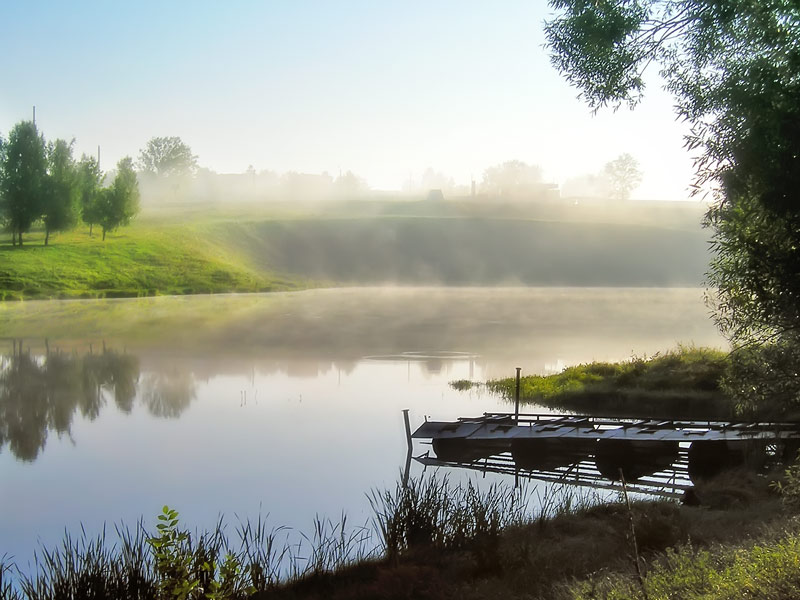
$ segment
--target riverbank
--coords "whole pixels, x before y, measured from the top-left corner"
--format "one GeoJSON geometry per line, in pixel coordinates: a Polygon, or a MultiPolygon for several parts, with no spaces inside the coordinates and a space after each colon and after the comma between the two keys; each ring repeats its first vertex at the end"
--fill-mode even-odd
{"type": "MultiPolygon", "coordinates": [[[[594,362],[567,367],[556,374],[523,376],[520,380],[520,403],[522,407],[533,405],[564,411],[597,416],[667,419],[708,420],[728,420],[736,417],[736,407],[720,385],[728,364],[727,353],[717,349],[681,346],[676,349],[646,357],[635,357],[623,362],[594,362]]],[[[455,388],[465,390],[477,385],[484,385],[489,391],[500,395],[512,404],[516,393],[516,382],[513,377],[478,383],[467,381],[455,381],[450,384],[455,388]]]]}
{"type": "Polygon", "coordinates": [[[150,210],[130,226],[108,234],[106,240],[82,227],[70,232],[53,234],[47,247],[43,247],[44,233],[36,230],[25,236],[25,247],[12,247],[9,235],[0,238],[0,299],[91,298],[291,290],[332,285],[471,285],[689,287],[700,285],[707,264],[706,235],[693,212],[683,209],[662,223],[642,219],[625,220],[622,213],[607,212],[616,218],[599,222],[600,214],[583,207],[485,206],[475,203],[429,203],[373,201],[320,208],[229,208],[150,210]]]}
{"type": "Polygon", "coordinates": [[[233,292],[259,292],[295,290],[310,287],[314,284],[299,277],[282,276],[265,269],[254,268],[218,240],[208,238],[192,227],[156,226],[145,223],[108,235],[104,242],[98,234],[90,238],[87,231],[78,230],[54,236],[46,248],[41,242],[42,232],[34,232],[27,236],[23,248],[0,243],[0,300],[63,298],[111,298],[165,295],[206,294],[233,292]]]}
{"type": "Polygon", "coordinates": [[[382,547],[376,554],[364,545],[366,529],[316,520],[312,534],[300,535],[301,544],[281,543],[281,529],[268,529],[261,520],[236,527],[241,543],[231,542],[221,526],[207,533],[193,532],[166,506],[156,530],[116,528],[121,539],[115,542],[110,534],[94,540],[66,538],[62,547],[42,552],[38,573],[19,578],[7,561],[0,569],[0,593],[7,599],[47,600],[58,597],[137,598],[283,598],[290,599],[512,598],[733,598],[751,592],[760,598],[790,598],[800,593],[800,520],[770,482],[777,477],[736,471],[697,487],[697,507],[659,501],[597,503],[585,494],[555,489],[535,497],[541,508],[530,513],[525,509],[534,498],[504,487],[479,492],[470,486],[454,487],[432,479],[411,481],[410,486],[373,494],[374,520],[382,547]]]}

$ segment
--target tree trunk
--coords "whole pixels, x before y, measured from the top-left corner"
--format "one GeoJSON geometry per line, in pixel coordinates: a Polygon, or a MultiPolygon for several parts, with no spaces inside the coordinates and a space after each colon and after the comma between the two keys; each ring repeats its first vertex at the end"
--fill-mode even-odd
{"type": "Polygon", "coordinates": [[[47,227],[46,230],[46,235],[45,237],[44,246],[48,246],[50,231],[47,227]]]}
{"type": "Polygon", "coordinates": [[[19,246],[22,247],[23,245],[23,232],[21,230],[18,232],[18,236],[19,246]]]}
{"type": "Polygon", "coordinates": [[[92,233],[93,225],[92,223],[88,223],[90,224],[90,229],[89,233],[90,237],[92,237],[92,233]]]}
{"type": "Polygon", "coordinates": [[[11,233],[12,231],[12,247],[15,247],[16,245],[16,230],[12,228],[11,233]]]}
{"type": "Polygon", "coordinates": [[[102,240],[105,241],[106,235],[106,230],[107,229],[103,228],[102,235],[102,240]]]}

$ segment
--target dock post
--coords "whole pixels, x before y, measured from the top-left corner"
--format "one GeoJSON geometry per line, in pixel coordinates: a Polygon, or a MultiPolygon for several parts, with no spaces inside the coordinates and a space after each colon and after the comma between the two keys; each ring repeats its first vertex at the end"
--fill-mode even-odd
{"type": "Polygon", "coordinates": [[[407,443],[409,454],[412,449],[412,441],[410,425],[409,418],[409,409],[404,409],[402,410],[404,418],[405,428],[407,443]]]}
{"type": "Polygon", "coordinates": [[[521,367],[516,367],[516,378],[515,401],[515,421],[518,421],[519,417],[520,388],[520,381],[521,367]]]}

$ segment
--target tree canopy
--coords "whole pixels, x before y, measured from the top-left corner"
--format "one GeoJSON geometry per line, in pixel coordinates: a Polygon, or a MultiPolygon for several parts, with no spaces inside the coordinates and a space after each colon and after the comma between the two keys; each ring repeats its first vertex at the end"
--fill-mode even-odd
{"type": "Polygon", "coordinates": [[[604,165],[603,175],[609,180],[611,194],[614,199],[623,200],[629,199],[632,191],[638,186],[641,181],[642,177],[638,162],[632,155],[625,153],[604,165]]]}
{"type": "Polygon", "coordinates": [[[172,137],[157,137],[151,138],[140,152],[138,166],[141,171],[159,177],[191,176],[197,169],[197,157],[193,155],[189,146],[178,137],[172,137]]]}
{"type": "Polygon", "coordinates": [[[23,245],[23,236],[35,224],[43,226],[45,232],[44,245],[49,244],[51,233],[73,228],[81,218],[90,228],[97,223],[103,227],[104,237],[107,232],[129,223],[139,208],[139,193],[137,176],[132,159],[127,157],[119,162],[116,176],[110,188],[101,188],[104,176],[96,159],[83,155],[78,163],[73,156],[74,140],[69,142],[59,139],[48,143],[32,121],[21,121],[12,128],[7,141],[0,137],[0,225],[11,232],[13,245],[23,245]]]}
{"type": "Polygon", "coordinates": [[[486,169],[483,176],[482,190],[487,193],[498,196],[520,196],[540,192],[542,179],[542,169],[537,165],[530,165],[518,160],[512,160],[486,169]]]}
{"type": "Polygon", "coordinates": [[[798,198],[800,179],[800,4],[791,0],[549,0],[557,14],[544,26],[554,66],[577,88],[590,107],[636,105],[642,98],[647,66],[656,65],[675,101],[677,115],[691,126],[685,145],[696,157],[696,190],[712,187],[716,201],[707,215],[707,224],[713,228],[713,254],[707,282],[716,289],[713,301],[717,323],[739,351],[730,389],[746,404],[753,398],[772,396],[777,387],[769,382],[782,381],[778,396],[796,405],[800,402],[800,213],[798,198]]]}
{"type": "Polygon", "coordinates": [[[12,231],[12,244],[23,244],[23,234],[29,231],[33,223],[42,216],[42,199],[47,171],[47,161],[45,141],[32,121],[23,121],[16,124],[10,132],[8,141],[4,146],[4,158],[0,175],[0,212],[6,225],[12,231]]]}
{"type": "Polygon", "coordinates": [[[98,206],[98,200],[102,184],[103,174],[96,159],[83,155],[77,166],[77,182],[82,221],[90,227],[90,236],[91,236],[93,225],[98,223],[100,216],[98,206]]]}
{"type": "Polygon", "coordinates": [[[123,225],[127,225],[138,212],[139,208],[139,192],[135,169],[131,157],[125,157],[117,163],[117,173],[111,186],[102,190],[99,200],[98,212],[99,216],[98,221],[102,228],[104,241],[107,232],[112,231],[123,225]]]}
{"type": "Polygon", "coordinates": [[[45,245],[48,244],[51,232],[68,229],[76,225],[80,212],[78,179],[74,160],[72,154],[72,142],[68,143],[62,139],[58,139],[47,146],[47,160],[48,170],[42,194],[42,217],[45,227],[45,245]]]}

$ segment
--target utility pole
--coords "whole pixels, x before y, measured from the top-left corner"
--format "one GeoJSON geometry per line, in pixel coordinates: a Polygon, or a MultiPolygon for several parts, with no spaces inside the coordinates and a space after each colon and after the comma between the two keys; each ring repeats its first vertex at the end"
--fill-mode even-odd
{"type": "Polygon", "coordinates": [[[98,170],[100,167],[100,146],[98,143],[97,150],[97,162],[98,170]]]}
{"type": "Polygon", "coordinates": [[[33,112],[32,110],[33,118],[33,124],[35,127],[36,123],[36,108],[34,104],[33,107],[33,112]]]}

